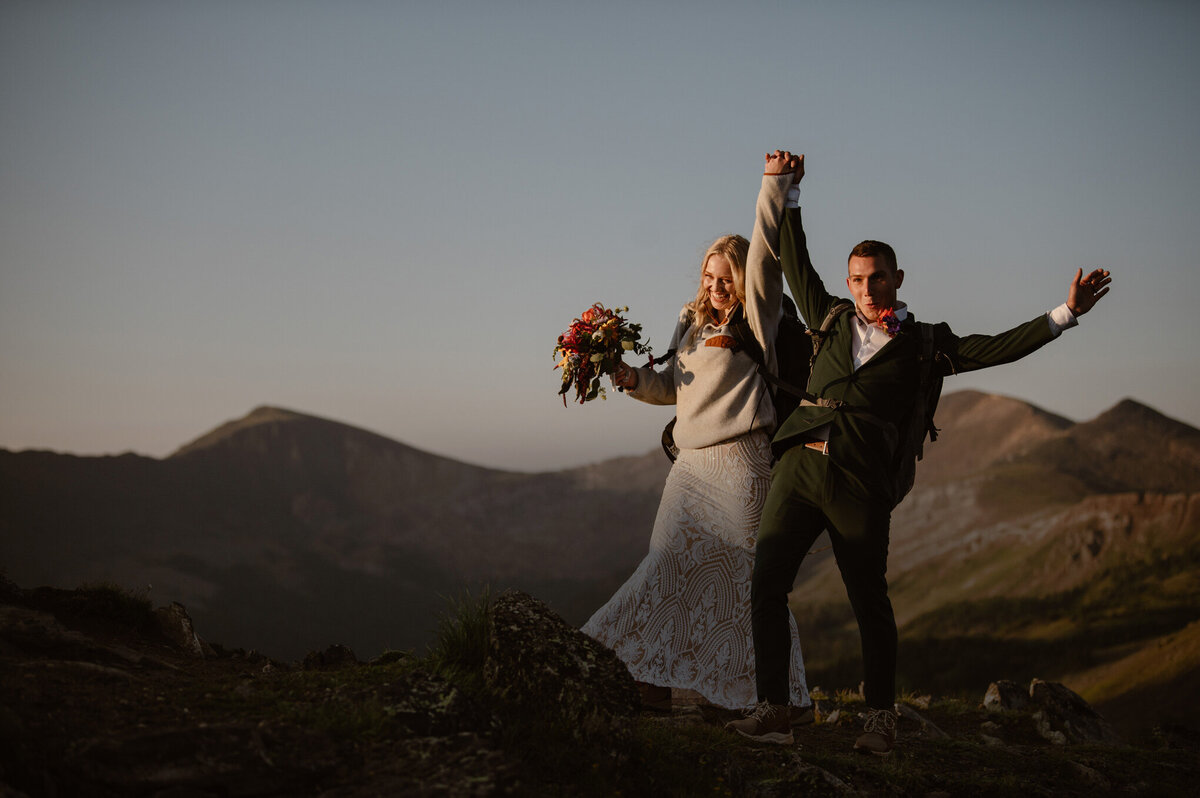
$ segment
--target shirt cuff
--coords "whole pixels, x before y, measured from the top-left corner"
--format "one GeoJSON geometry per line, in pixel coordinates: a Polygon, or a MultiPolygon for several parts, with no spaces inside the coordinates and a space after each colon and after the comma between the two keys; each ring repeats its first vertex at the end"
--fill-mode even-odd
{"type": "Polygon", "coordinates": [[[1064,330],[1078,325],[1078,321],[1075,315],[1071,312],[1066,303],[1063,303],[1048,313],[1047,316],[1052,334],[1056,337],[1060,335],[1064,330]]]}
{"type": "Polygon", "coordinates": [[[794,184],[789,188],[785,203],[785,207],[790,208],[795,208],[799,207],[800,193],[800,189],[799,184],[794,184]]]}

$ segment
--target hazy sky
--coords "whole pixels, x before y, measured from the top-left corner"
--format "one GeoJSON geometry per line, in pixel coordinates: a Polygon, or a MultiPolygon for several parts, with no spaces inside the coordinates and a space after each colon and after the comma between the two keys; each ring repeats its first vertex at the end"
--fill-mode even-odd
{"type": "Polygon", "coordinates": [[[0,448],[164,455],[220,423],[268,403],[352,423],[433,452],[488,466],[539,471],[651,450],[671,412],[621,397],[563,408],[551,352],[557,335],[592,302],[628,306],[658,352],[666,349],[677,310],[696,290],[700,254],[722,232],[749,233],[764,151],[787,147],[807,154],[803,201],[812,254],[828,285],[844,289],[845,253],[864,237],[892,243],[908,276],[900,295],[923,320],[946,319],[957,332],[1000,332],[1062,302],[1075,267],[1111,267],[1115,289],[1079,327],[1026,361],[946,383],[1013,395],[1076,420],[1087,420],[1128,396],[1200,427],[1197,221],[1200,185],[1200,4],[1192,2],[460,2],[8,1],[0,5],[0,448]]]}

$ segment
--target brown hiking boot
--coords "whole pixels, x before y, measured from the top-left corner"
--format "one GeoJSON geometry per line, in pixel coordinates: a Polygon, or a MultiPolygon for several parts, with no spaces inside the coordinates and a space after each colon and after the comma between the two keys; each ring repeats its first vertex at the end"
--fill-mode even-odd
{"type": "Polygon", "coordinates": [[[885,709],[869,709],[864,724],[864,733],[858,737],[853,748],[857,752],[867,754],[885,755],[891,752],[895,744],[896,734],[897,715],[893,711],[885,709]]]}
{"type": "Polygon", "coordinates": [[[776,705],[763,701],[747,711],[744,719],[732,721],[726,724],[725,728],[736,732],[752,740],[792,746],[794,740],[791,728],[789,707],[785,705],[776,705]]]}
{"type": "Polygon", "coordinates": [[[672,707],[672,693],[670,687],[655,685],[643,682],[637,682],[642,708],[669,711],[672,707]]]}

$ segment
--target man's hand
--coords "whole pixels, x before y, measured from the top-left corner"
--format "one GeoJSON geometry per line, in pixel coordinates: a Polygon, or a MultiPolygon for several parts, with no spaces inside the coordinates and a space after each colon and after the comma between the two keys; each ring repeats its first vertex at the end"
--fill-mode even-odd
{"type": "Polygon", "coordinates": [[[1075,316],[1083,315],[1092,309],[1101,297],[1108,293],[1111,280],[1109,271],[1101,269],[1093,270],[1086,278],[1082,277],[1082,271],[1080,267],[1070,285],[1067,306],[1075,316]]]}
{"type": "Polygon", "coordinates": [[[765,162],[764,175],[770,175],[793,174],[793,184],[799,183],[804,174],[804,155],[793,155],[788,151],[777,150],[773,153],[765,154],[765,162]]]}

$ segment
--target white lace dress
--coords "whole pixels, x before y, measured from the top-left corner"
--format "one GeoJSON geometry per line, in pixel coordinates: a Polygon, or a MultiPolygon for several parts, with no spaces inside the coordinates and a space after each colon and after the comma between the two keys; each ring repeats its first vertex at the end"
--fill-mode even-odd
{"type": "MultiPolygon", "coordinates": [[[[768,437],[759,431],[725,443],[698,449],[682,449],[668,476],[650,542],[650,550],[631,577],[581,629],[616,652],[635,679],[657,685],[694,690],[715,705],[736,710],[753,706],[757,701],[750,610],[751,579],[757,528],[770,481],[768,437]]],[[[795,621],[791,618],[792,656],[790,677],[792,706],[810,704],[795,621]]]]}

